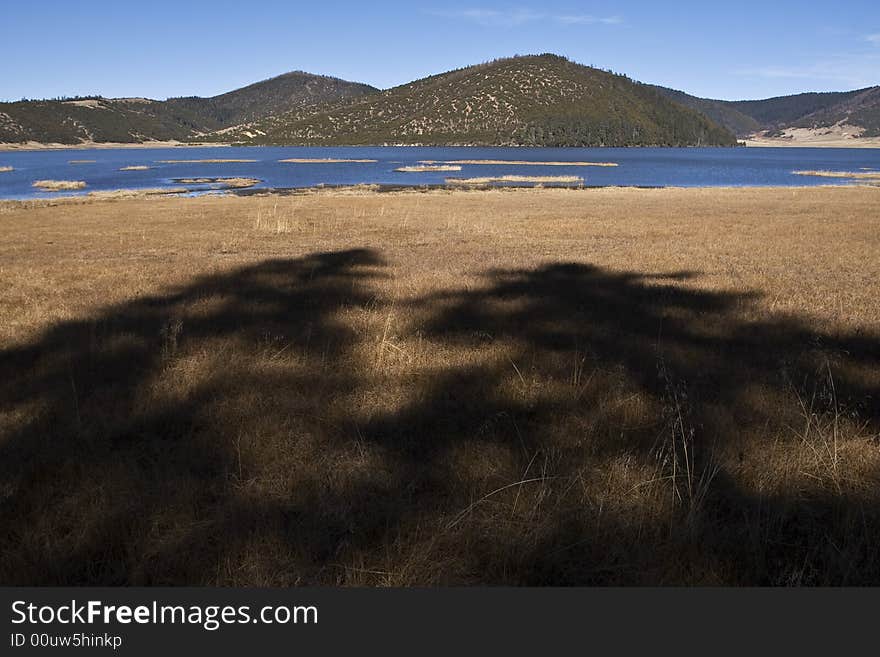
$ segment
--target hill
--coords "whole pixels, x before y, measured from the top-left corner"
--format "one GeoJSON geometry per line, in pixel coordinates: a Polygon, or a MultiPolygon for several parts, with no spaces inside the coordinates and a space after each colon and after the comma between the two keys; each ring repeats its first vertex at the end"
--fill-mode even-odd
{"type": "Polygon", "coordinates": [[[169,99],[166,104],[170,107],[193,111],[222,125],[232,125],[254,120],[273,113],[304,109],[354,98],[380,91],[366,84],[345,81],[337,78],[294,71],[210,98],[189,97],[169,99]]]}
{"type": "Polygon", "coordinates": [[[148,99],[109,99],[97,97],[58,100],[22,101],[0,104],[0,142],[22,142],[33,141],[47,143],[76,144],[84,142],[117,142],[128,143],[153,140],[184,140],[202,131],[216,129],[220,124],[186,108],[176,108],[148,99]]]}
{"type": "Polygon", "coordinates": [[[331,106],[313,114],[295,110],[225,131],[225,135],[255,143],[329,145],[402,143],[447,145],[456,144],[550,146],[648,146],[735,145],[734,135],[702,114],[669,99],[648,85],[638,84],[627,77],[573,63],[561,57],[547,54],[504,59],[432,76],[382,92],[331,106]]]}
{"type": "Polygon", "coordinates": [[[342,100],[377,91],[370,86],[302,72],[292,72],[210,98],[190,97],[157,101],[143,98],[109,99],[97,96],[80,98],[0,103],[0,142],[33,142],[75,144],[86,142],[111,142],[130,143],[155,140],[190,140],[246,120],[252,120],[273,112],[282,112],[296,109],[303,112],[328,102],[342,100]]]}
{"type": "Polygon", "coordinates": [[[807,93],[757,100],[735,101],[720,101],[752,117],[764,127],[780,127],[793,124],[804,117],[819,111],[826,110],[856,95],[861,91],[847,92],[807,93]]]}
{"type": "Polygon", "coordinates": [[[674,101],[699,112],[739,136],[751,134],[761,129],[761,124],[758,120],[734,107],[728,102],[692,96],[684,92],[658,86],[652,86],[653,89],[674,101]]]}
{"type": "Polygon", "coordinates": [[[841,124],[857,126],[863,129],[861,137],[880,137],[880,86],[877,86],[844,94],[844,97],[834,104],[829,106],[824,106],[791,122],[793,127],[820,128],[841,124]]]}
{"type": "Polygon", "coordinates": [[[791,128],[826,129],[841,125],[853,126],[864,137],[880,137],[880,86],[845,92],[807,93],[758,100],[732,101],[717,100],[695,97],[680,91],[661,87],[653,87],[659,92],[673,100],[698,111],[740,136],[746,136],[761,132],[768,136],[781,135],[791,128]]]}

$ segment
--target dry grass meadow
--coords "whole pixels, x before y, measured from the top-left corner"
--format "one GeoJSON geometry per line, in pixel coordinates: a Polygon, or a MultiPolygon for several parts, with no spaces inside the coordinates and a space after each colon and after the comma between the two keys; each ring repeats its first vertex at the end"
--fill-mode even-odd
{"type": "Polygon", "coordinates": [[[364,193],[325,191],[308,195],[57,201],[0,203],[0,584],[434,585],[483,583],[523,585],[620,584],[880,584],[880,188],[531,190],[364,193]]]}

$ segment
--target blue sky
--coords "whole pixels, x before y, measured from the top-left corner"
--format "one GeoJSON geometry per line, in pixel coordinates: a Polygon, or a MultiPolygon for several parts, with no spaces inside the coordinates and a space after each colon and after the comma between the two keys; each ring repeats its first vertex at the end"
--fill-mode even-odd
{"type": "Polygon", "coordinates": [[[731,99],[756,98],[813,90],[842,90],[880,84],[880,3],[876,0],[814,4],[802,1],[676,2],[558,2],[553,0],[433,2],[262,2],[86,0],[40,1],[4,0],[0,17],[0,100],[97,93],[109,96],[145,96],[212,95],[297,68],[387,87],[431,74],[513,54],[554,52],[584,63],[628,74],[635,79],[669,86],[702,96],[731,99]]]}

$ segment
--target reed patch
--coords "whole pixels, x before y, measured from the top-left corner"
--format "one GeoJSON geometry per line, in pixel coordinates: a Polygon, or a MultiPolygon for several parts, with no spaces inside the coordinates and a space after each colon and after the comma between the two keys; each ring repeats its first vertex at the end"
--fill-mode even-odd
{"type": "Polygon", "coordinates": [[[258,162],[258,160],[252,159],[192,159],[188,160],[159,160],[158,163],[169,164],[189,164],[193,163],[212,164],[237,163],[251,163],[258,162]]]}
{"type": "Polygon", "coordinates": [[[864,169],[854,172],[842,171],[813,170],[795,171],[791,172],[795,175],[844,179],[853,179],[880,180],[880,172],[864,169]]]}
{"type": "Polygon", "coordinates": [[[190,178],[174,178],[173,181],[177,184],[207,184],[218,185],[224,188],[234,188],[239,189],[252,187],[262,181],[260,179],[240,177],[192,177],[190,178]]]}
{"type": "Polygon", "coordinates": [[[445,164],[441,165],[437,165],[423,164],[424,165],[405,166],[396,168],[395,172],[446,172],[461,171],[462,167],[458,165],[449,165],[445,164]]]}
{"type": "Polygon", "coordinates": [[[577,176],[535,176],[513,175],[504,175],[500,176],[493,176],[466,178],[446,178],[446,183],[452,185],[483,185],[499,183],[568,184],[583,184],[584,178],[577,176]]]}
{"type": "Polygon", "coordinates": [[[32,186],[38,188],[50,191],[60,191],[77,190],[85,188],[87,185],[85,181],[51,180],[37,180],[32,183],[32,186]]]}
{"type": "Polygon", "coordinates": [[[360,159],[338,158],[290,158],[278,160],[282,163],[303,164],[329,164],[352,163],[374,163],[379,160],[373,159],[360,159]]]}
{"type": "MultiPolygon", "coordinates": [[[[566,161],[543,161],[511,160],[474,159],[472,160],[454,160],[444,161],[443,164],[460,165],[505,165],[528,166],[561,166],[584,167],[615,167],[620,166],[616,163],[606,162],[566,161]]],[[[426,160],[422,163],[429,164],[435,162],[426,160]]]]}

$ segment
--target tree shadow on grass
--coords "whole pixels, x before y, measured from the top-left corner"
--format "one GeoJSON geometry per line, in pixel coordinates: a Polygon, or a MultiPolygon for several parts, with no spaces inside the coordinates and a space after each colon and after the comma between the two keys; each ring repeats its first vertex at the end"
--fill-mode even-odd
{"type": "Polygon", "coordinates": [[[435,293],[402,304],[416,319],[397,356],[409,379],[364,358],[373,340],[350,311],[378,312],[385,263],[375,251],[357,250],[267,262],[198,280],[183,289],[109,308],[90,320],[61,323],[29,345],[0,353],[2,407],[0,581],[18,584],[204,584],[477,583],[543,584],[672,583],[866,583],[880,581],[880,518],[869,434],[880,426],[877,389],[880,343],[874,335],[824,335],[796,318],[742,320],[752,296],[693,289],[689,272],[661,276],[609,271],[576,262],[486,273],[484,285],[435,293]],[[401,394],[394,407],[376,410],[364,401],[395,385],[401,394]],[[766,453],[765,477],[781,472],[802,484],[776,486],[750,471],[766,453]],[[418,338],[433,350],[426,366],[406,360],[418,338]]]}
{"type": "MultiPolygon", "coordinates": [[[[289,448],[314,428],[323,396],[343,396],[359,384],[352,370],[344,366],[358,337],[338,316],[345,308],[373,303],[372,281],[382,275],[383,259],[373,250],[349,250],[286,260],[275,260],[199,279],[182,289],[108,308],[91,319],[59,323],[34,343],[0,353],[0,398],[9,426],[0,443],[2,582],[44,584],[203,583],[225,579],[224,559],[236,552],[253,523],[248,518],[266,516],[259,507],[270,496],[249,491],[247,453],[259,454],[260,440],[277,440],[265,450],[289,448]]],[[[289,492],[278,485],[272,494],[282,499],[289,492]]]]}
{"type": "Polygon", "coordinates": [[[372,420],[364,433],[414,462],[434,464],[431,481],[456,481],[467,464],[448,455],[471,443],[470,455],[507,453],[514,464],[472,493],[470,504],[447,525],[467,537],[471,569],[487,581],[537,584],[642,583],[867,583],[880,581],[880,508],[877,434],[880,429],[880,341],[875,335],[825,335],[793,316],[746,321],[741,311],[754,302],[754,295],[700,291],[686,285],[693,273],[658,275],[608,271],[585,264],[555,263],[534,269],[489,271],[485,286],[431,295],[413,304],[428,316],[419,331],[437,343],[484,355],[480,363],[439,372],[414,403],[394,414],[372,420]],[[765,461],[773,464],[758,474],[749,470],[765,461]],[[788,476],[784,486],[765,479],[788,476]]]}

